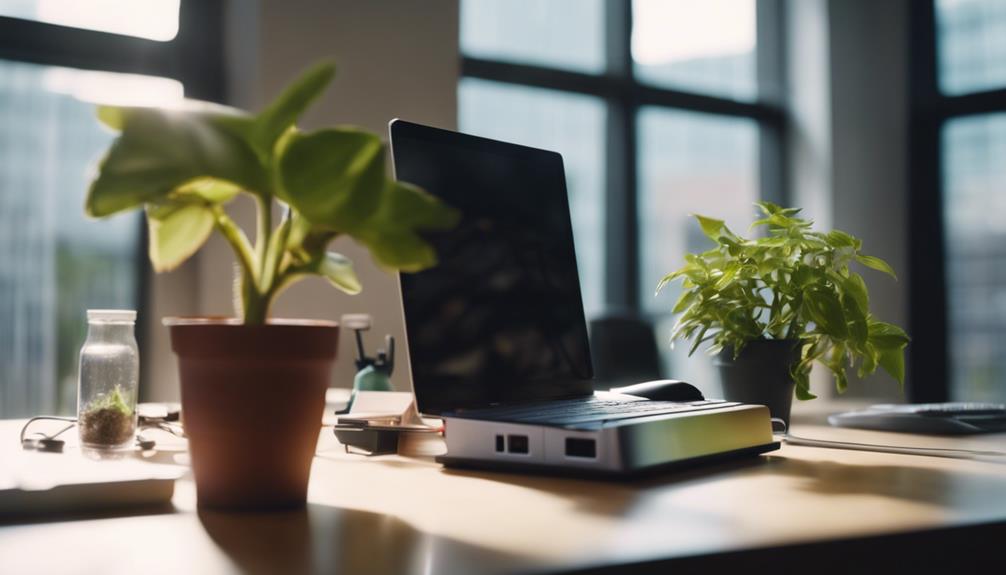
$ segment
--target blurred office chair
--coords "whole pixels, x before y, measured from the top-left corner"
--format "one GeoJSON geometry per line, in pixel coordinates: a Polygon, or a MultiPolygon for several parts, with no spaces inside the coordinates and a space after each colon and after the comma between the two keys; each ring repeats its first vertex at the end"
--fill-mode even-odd
{"type": "Polygon", "coordinates": [[[635,314],[625,313],[615,313],[591,320],[589,324],[591,347],[597,389],[603,389],[657,379],[661,378],[659,354],[654,329],[650,321],[635,314]]]}

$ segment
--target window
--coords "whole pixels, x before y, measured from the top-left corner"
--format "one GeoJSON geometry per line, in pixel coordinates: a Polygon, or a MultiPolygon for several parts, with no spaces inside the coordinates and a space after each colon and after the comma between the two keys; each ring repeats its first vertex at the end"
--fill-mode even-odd
{"type": "Polygon", "coordinates": [[[466,0],[462,3],[461,16],[460,44],[463,54],[473,57],[516,63],[532,64],[595,73],[603,72],[605,66],[603,8],[603,0],[479,0],[475,2],[466,0]]]}
{"type": "MultiPolygon", "coordinates": [[[[571,212],[578,214],[572,223],[582,285],[598,288],[604,283],[603,257],[604,241],[603,213],[604,155],[604,105],[599,99],[574,93],[523,87],[512,84],[466,78],[461,81],[459,92],[459,123],[465,131],[482,134],[492,134],[495,138],[547,149],[563,150],[563,159],[567,174],[571,212]]],[[[583,291],[585,314],[598,314],[603,308],[602,291],[588,288],[583,291]]]]}
{"type": "Polygon", "coordinates": [[[993,0],[936,0],[937,18],[938,68],[939,86],[944,94],[957,95],[1003,87],[1006,83],[1006,3],[993,0]]]}
{"type": "Polygon", "coordinates": [[[212,76],[214,57],[203,51],[202,72],[187,66],[181,55],[194,48],[209,48],[204,33],[218,22],[214,10],[172,0],[145,2],[145,14],[132,13],[122,0],[34,0],[0,4],[0,158],[0,417],[23,417],[39,413],[73,413],[76,403],[77,355],[86,333],[85,309],[103,307],[143,308],[146,270],[141,217],[134,213],[99,222],[86,219],[82,208],[89,174],[114,135],[96,123],[94,105],[98,102],[138,105],[158,105],[180,100],[185,92],[209,98],[220,97],[212,76]],[[175,38],[183,18],[203,23],[186,29],[188,38],[175,38]]]}
{"type": "Polygon", "coordinates": [[[179,0],[146,0],[139,2],[132,0],[11,0],[0,3],[0,15],[83,29],[114,33],[162,41],[170,41],[176,36],[178,28],[179,0]]]}
{"type": "MultiPolygon", "coordinates": [[[[756,215],[752,203],[763,196],[780,202],[784,198],[778,162],[784,116],[775,101],[780,86],[779,9],[777,0],[564,0],[461,0],[462,77],[459,87],[459,129],[465,132],[559,151],[565,159],[577,255],[588,320],[612,312],[634,312],[653,317],[665,342],[672,292],[654,299],[653,291],[660,277],[683,262],[683,253],[703,248],[706,240],[688,218],[693,211],[723,216],[741,231],[756,215]]],[[[671,356],[677,375],[690,371],[681,358],[671,356]]]]}
{"type": "Polygon", "coordinates": [[[632,54],[636,76],[645,83],[751,101],[757,99],[756,54],[756,3],[752,0],[706,0],[699,2],[652,0],[633,0],[632,54]]]}
{"type": "Polygon", "coordinates": [[[911,368],[920,386],[912,396],[920,400],[1006,401],[1006,301],[1006,173],[1006,15],[1006,4],[992,0],[938,0],[913,5],[915,56],[913,83],[912,188],[917,197],[913,203],[913,230],[912,337],[911,368]]]}

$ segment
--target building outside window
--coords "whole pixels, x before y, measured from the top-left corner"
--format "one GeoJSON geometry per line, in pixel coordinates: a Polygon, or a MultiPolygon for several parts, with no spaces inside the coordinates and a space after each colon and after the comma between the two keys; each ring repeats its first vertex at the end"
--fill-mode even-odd
{"type": "Polygon", "coordinates": [[[947,321],[945,349],[950,382],[949,397],[961,400],[1006,402],[1006,280],[1006,106],[1006,3],[993,0],[934,0],[935,75],[935,100],[928,113],[937,115],[937,132],[932,139],[939,150],[939,173],[933,175],[940,194],[945,290],[947,321]]]}
{"type": "MultiPolygon", "coordinates": [[[[0,3],[0,276],[0,417],[23,417],[39,413],[72,413],[76,405],[77,355],[86,333],[85,311],[89,308],[140,308],[144,297],[145,255],[141,217],[136,213],[99,221],[88,220],[82,212],[88,179],[114,135],[96,121],[95,102],[156,106],[181,99],[187,92],[212,98],[213,88],[183,65],[182,53],[206,37],[200,30],[213,26],[214,9],[175,0],[159,0],[137,3],[126,0],[17,0],[0,3]],[[201,24],[187,29],[183,24],[205,15],[201,24]]],[[[210,57],[199,65],[212,68],[210,57]]]]}

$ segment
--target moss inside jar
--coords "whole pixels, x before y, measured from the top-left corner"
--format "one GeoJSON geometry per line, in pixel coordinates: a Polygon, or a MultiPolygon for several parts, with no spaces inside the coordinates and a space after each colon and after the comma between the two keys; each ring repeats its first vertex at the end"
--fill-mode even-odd
{"type": "Polygon", "coordinates": [[[112,448],[128,444],[133,438],[135,431],[136,417],[134,411],[126,400],[120,387],[116,386],[111,392],[101,395],[90,403],[79,415],[78,422],[81,440],[86,446],[112,448]]]}

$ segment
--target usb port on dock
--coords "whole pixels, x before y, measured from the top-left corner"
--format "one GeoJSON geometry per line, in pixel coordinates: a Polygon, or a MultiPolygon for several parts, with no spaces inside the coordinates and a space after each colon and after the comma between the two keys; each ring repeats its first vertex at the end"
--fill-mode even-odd
{"type": "Polygon", "coordinates": [[[586,438],[567,437],[565,440],[565,453],[567,457],[592,458],[596,458],[596,443],[594,439],[586,438]]]}
{"type": "Polygon", "coordinates": [[[524,435],[507,435],[507,442],[508,452],[516,454],[529,454],[529,443],[528,436],[524,435]]]}

